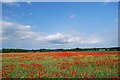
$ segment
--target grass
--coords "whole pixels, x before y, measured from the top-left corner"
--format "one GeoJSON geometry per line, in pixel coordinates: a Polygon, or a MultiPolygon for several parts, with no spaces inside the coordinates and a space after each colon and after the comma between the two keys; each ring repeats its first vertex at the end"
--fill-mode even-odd
{"type": "Polygon", "coordinates": [[[45,53],[30,53],[18,54],[20,53],[10,54],[12,53],[4,54],[2,56],[2,78],[119,78],[118,74],[119,75],[120,75],[118,72],[118,58],[119,56],[117,52],[47,52],[45,53]]]}

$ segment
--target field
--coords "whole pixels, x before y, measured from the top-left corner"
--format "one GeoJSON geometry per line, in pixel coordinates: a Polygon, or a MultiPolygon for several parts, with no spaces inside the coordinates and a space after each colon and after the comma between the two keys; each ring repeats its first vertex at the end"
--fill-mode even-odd
{"type": "Polygon", "coordinates": [[[118,65],[118,59],[119,55],[118,52],[35,52],[33,53],[6,53],[2,54],[2,78],[119,78],[118,65]]]}

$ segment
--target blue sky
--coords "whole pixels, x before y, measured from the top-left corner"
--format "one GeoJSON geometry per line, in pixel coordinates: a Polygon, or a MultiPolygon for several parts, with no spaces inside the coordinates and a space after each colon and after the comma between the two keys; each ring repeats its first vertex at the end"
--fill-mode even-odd
{"type": "Polygon", "coordinates": [[[67,3],[59,2],[33,2],[29,3],[25,2],[16,2],[14,3],[3,3],[2,8],[2,20],[1,22],[3,26],[2,27],[2,47],[9,48],[68,48],[83,47],[81,48],[88,47],[110,47],[117,46],[118,44],[118,39],[117,41],[118,32],[117,34],[118,28],[117,24],[118,16],[118,7],[117,2],[111,2],[107,3],[101,2],[78,2],[80,3],[72,2],[65,2],[67,3]]]}

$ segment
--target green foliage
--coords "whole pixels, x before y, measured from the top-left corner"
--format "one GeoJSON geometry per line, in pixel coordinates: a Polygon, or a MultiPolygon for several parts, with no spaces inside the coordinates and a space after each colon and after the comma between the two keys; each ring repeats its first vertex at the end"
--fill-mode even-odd
{"type": "MultiPolygon", "coordinates": [[[[118,60],[118,57],[115,57],[118,55],[109,54],[111,55],[107,54],[109,55],[104,55],[97,57],[96,57],[93,55],[88,55],[85,57],[77,56],[71,56],[66,58],[66,57],[55,59],[57,58],[51,57],[45,57],[45,55],[43,56],[43,60],[39,60],[36,58],[37,56],[29,60],[26,57],[24,61],[19,61],[23,58],[22,57],[14,56],[14,58],[10,56],[3,57],[3,66],[2,66],[4,70],[2,71],[5,73],[1,75],[3,76],[9,76],[11,78],[15,78],[13,77],[18,76],[20,78],[27,78],[33,74],[33,77],[37,78],[38,76],[38,72],[41,73],[41,77],[44,78],[63,78],[67,77],[72,78],[84,78],[88,76],[90,78],[112,78],[113,76],[118,77],[119,74],[117,73],[118,69],[117,66],[118,66],[117,62],[113,62],[116,60],[118,60]],[[76,58],[80,58],[80,61],[74,59],[76,58]],[[8,72],[11,70],[11,64],[12,66],[12,72],[8,72]],[[75,64],[75,62],[78,62],[78,64],[75,64]],[[59,76],[56,76],[56,74],[59,74],[59,76]],[[99,63],[95,63],[98,62],[100,62],[99,63]],[[25,65],[20,65],[23,64],[25,65]],[[100,63],[100,65],[98,64],[100,63]],[[84,64],[81,64],[82,63],[84,64]],[[68,76],[65,76],[66,75],[68,76]]],[[[3,54],[6,55],[8,54],[3,54]]]]}
{"type": "Polygon", "coordinates": [[[4,48],[1,50],[0,51],[2,51],[2,53],[8,53],[12,52],[10,53],[15,52],[55,52],[68,51],[120,51],[120,47],[116,47],[112,48],[81,48],[67,49],[40,49],[36,50],[32,49],[33,50],[21,49],[6,49],[4,48]]]}

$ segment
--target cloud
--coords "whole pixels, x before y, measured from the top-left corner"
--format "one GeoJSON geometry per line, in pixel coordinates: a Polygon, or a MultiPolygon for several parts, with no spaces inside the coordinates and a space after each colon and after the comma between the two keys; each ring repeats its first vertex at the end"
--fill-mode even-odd
{"type": "Polygon", "coordinates": [[[30,31],[31,26],[29,25],[21,25],[17,23],[8,22],[4,21],[2,21],[2,32],[3,38],[8,39],[22,39],[22,37],[28,36],[28,34],[30,31]]]}
{"type": "Polygon", "coordinates": [[[58,33],[50,35],[49,35],[44,38],[50,42],[50,43],[57,44],[66,44],[71,43],[75,40],[75,36],[74,38],[74,40],[72,36],[65,34],[58,33]]]}
{"type": "Polygon", "coordinates": [[[96,46],[107,45],[108,43],[111,39],[109,38],[110,39],[109,41],[106,37],[106,39],[103,37],[96,35],[97,36],[93,35],[87,35],[89,36],[83,35],[77,35],[61,33],[48,34],[46,33],[47,34],[40,32],[36,32],[32,30],[32,26],[28,24],[21,24],[13,22],[3,21],[1,21],[0,24],[2,24],[2,31],[0,31],[2,34],[2,41],[3,47],[7,47],[7,48],[11,47],[16,48],[68,48],[79,47],[92,46],[92,47],[96,46]]]}
{"type": "Polygon", "coordinates": [[[18,4],[16,0],[5,0],[3,1],[2,2],[2,3],[8,5],[12,6],[16,6],[19,7],[20,6],[19,2],[18,4]]]}
{"type": "Polygon", "coordinates": [[[106,0],[103,2],[109,2],[113,0],[111,0],[106,0]]]}
{"type": "Polygon", "coordinates": [[[29,0],[25,2],[29,5],[33,4],[31,2],[31,1],[30,2],[29,0]]]}
{"type": "Polygon", "coordinates": [[[3,20],[0,24],[2,24],[2,41],[3,47],[8,47],[21,48],[28,47],[28,48],[33,46],[34,48],[36,44],[36,40],[35,39],[39,36],[40,38],[40,34],[32,31],[31,26],[27,24],[28,25],[25,25],[13,22],[4,21],[3,20]]]}
{"type": "Polygon", "coordinates": [[[45,36],[47,37],[41,38],[36,39],[39,40],[44,40],[52,44],[54,44],[59,45],[57,44],[61,45],[66,44],[77,43],[81,45],[82,43],[82,45],[87,44],[98,44],[102,42],[103,41],[99,38],[94,36],[95,37],[91,37],[93,36],[85,38],[82,36],[78,36],[65,34],[57,33],[55,34],[45,36]]]}
{"type": "Polygon", "coordinates": [[[119,2],[119,0],[105,0],[103,1],[105,5],[111,2],[119,2]]]}
{"type": "Polygon", "coordinates": [[[13,2],[3,2],[4,4],[12,6],[16,6],[19,7],[21,5],[19,3],[13,2]]]}
{"type": "Polygon", "coordinates": [[[119,2],[119,0],[103,0],[103,2],[119,2]]]}
{"type": "Polygon", "coordinates": [[[2,0],[2,2],[16,2],[16,0],[2,0]]]}
{"type": "Polygon", "coordinates": [[[75,18],[77,16],[75,15],[70,15],[69,18],[75,18]]]}

